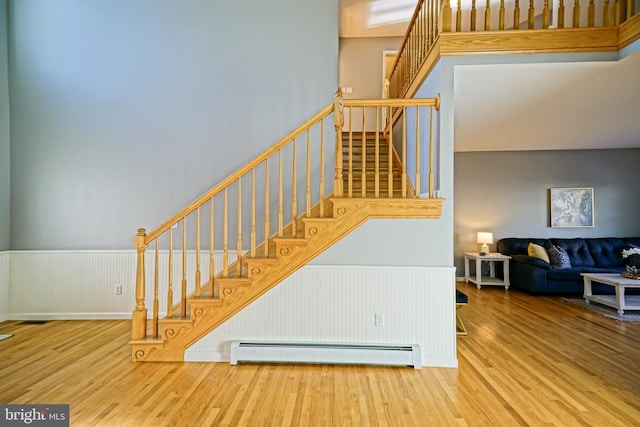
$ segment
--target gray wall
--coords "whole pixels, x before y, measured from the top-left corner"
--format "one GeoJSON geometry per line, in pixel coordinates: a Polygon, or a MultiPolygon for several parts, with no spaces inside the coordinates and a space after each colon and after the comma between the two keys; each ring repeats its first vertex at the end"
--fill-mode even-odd
{"type": "Polygon", "coordinates": [[[8,70],[8,51],[7,36],[8,32],[7,19],[7,5],[6,0],[0,0],[0,251],[9,249],[10,241],[10,144],[8,70]]]}
{"type": "Polygon", "coordinates": [[[345,94],[345,98],[362,99],[377,99],[382,97],[383,79],[382,71],[384,50],[398,50],[402,41],[402,37],[366,37],[364,38],[341,38],[339,48],[339,85],[345,87],[352,87],[353,91],[351,94],[345,94]]]}
{"type": "MultiPolygon", "coordinates": [[[[417,97],[432,97],[441,93],[443,106],[447,108],[447,115],[437,113],[439,125],[435,127],[435,138],[439,147],[436,151],[436,166],[441,172],[436,181],[436,186],[447,200],[444,202],[442,218],[435,220],[370,220],[361,226],[314,260],[313,264],[350,265],[444,266],[451,266],[453,262],[453,186],[453,123],[452,104],[453,80],[442,75],[439,64],[421,87],[417,97]]],[[[382,38],[378,39],[340,39],[340,86],[353,86],[352,98],[380,97],[380,83],[382,79],[382,49],[392,49],[393,38],[382,38]],[[357,73],[361,74],[362,78],[356,79],[357,73]]],[[[409,129],[415,129],[415,122],[407,125],[409,129]]],[[[453,75],[451,65],[446,71],[453,75]]],[[[401,38],[397,38],[397,44],[401,43],[401,38]]]]}
{"type": "Polygon", "coordinates": [[[132,247],[132,237],[138,227],[155,228],[193,200],[331,102],[337,85],[338,55],[338,1],[300,2],[295,0],[251,1],[100,0],[91,2],[68,0],[10,0],[9,72],[11,76],[11,249],[111,249],[132,247]]]}
{"type": "Polygon", "coordinates": [[[497,239],[508,237],[558,237],[562,238],[583,237],[605,237],[640,236],[638,184],[640,180],[640,149],[618,150],[533,151],[513,152],[472,152],[455,154],[455,251],[457,275],[463,276],[463,251],[479,251],[475,238],[477,231],[493,231],[495,244],[489,246],[494,252],[497,239]],[[595,226],[591,228],[550,228],[549,223],[548,189],[555,187],[594,187],[594,210],[595,226]]]}

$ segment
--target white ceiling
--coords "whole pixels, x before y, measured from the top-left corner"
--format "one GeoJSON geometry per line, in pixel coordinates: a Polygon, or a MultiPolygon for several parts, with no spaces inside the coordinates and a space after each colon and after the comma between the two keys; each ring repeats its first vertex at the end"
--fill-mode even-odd
{"type": "MultiPolygon", "coordinates": [[[[640,148],[640,51],[620,61],[598,62],[477,65],[456,66],[454,75],[455,151],[482,151],[625,148],[640,148]]],[[[340,37],[366,37],[403,36],[416,3],[412,0],[340,0],[340,37]]]]}
{"type": "Polygon", "coordinates": [[[405,35],[407,27],[417,3],[417,0],[339,0],[339,14],[340,18],[339,29],[339,37],[383,37],[388,36],[401,37],[405,35]]]}

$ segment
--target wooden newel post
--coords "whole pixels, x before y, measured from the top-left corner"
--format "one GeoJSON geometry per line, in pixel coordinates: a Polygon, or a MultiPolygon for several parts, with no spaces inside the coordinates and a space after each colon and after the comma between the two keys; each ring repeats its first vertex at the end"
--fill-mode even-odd
{"type": "Polygon", "coordinates": [[[343,197],[343,165],[342,130],[344,126],[344,103],[343,94],[341,88],[338,88],[334,101],[334,126],[336,134],[335,161],[334,193],[334,196],[339,197],[343,197]]]}
{"type": "Polygon", "coordinates": [[[146,246],[145,239],[146,235],[146,231],[144,228],[140,228],[137,235],[134,238],[134,245],[137,250],[136,292],[136,305],[132,315],[132,340],[143,339],[146,337],[147,322],[147,311],[145,307],[145,267],[144,258],[146,246]]]}
{"type": "Polygon", "coordinates": [[[442,0],[441,10],[440,17],[441,17],[440,30],[442,32],[451,32],[452,8],[451,10],[450,0],[442,0]]]}

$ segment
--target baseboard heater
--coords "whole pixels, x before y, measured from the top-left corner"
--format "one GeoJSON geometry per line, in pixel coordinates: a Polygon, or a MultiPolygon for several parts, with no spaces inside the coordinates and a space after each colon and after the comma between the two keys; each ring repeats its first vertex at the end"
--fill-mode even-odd
{"type": "Polygon", "coordinates": [[[416,344],[405,345],[391,344],[361,344],[339,343],[305,342],[278,342],[233,340],[231,344],[230,355],[230,364],[235,366],[239,362],[260,362],[342,364],[363,364],[412,366],[416,369],[421,369],[421,355],[420,346],[416,344]]]}

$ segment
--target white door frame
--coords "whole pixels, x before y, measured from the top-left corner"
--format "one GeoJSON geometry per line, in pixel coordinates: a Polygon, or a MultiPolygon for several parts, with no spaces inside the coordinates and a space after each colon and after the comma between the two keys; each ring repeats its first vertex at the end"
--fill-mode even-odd
{"type": "Polygon", "coordinates": [[[382,97],[383,99],[387,98],[387,96],[385,88],[385,82],[387,73],[386,64],[386,57],[392,55],[397,56],[398,52],[397,48],[396,50],[383,50],[382,53],[382,83],[381,81],[382,97]]]}

